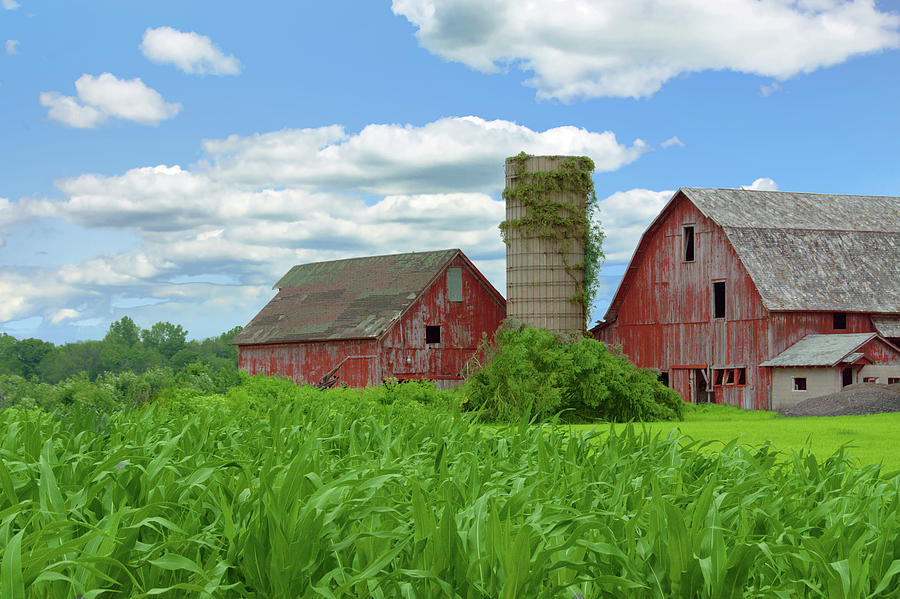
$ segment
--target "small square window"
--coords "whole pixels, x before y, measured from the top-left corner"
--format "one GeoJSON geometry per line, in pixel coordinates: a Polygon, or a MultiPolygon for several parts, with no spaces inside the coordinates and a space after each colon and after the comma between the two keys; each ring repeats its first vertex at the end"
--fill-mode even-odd
{"type": "Polygon", "coordinates": [[[900,384],[900,377],[888,377],[888,381],[887,384],[889,385],[896,384],[900,384]]]}
{"type": "Polygon", "coordinates": [[[871,377],[863,377],[863,383],[878,383],[879,377],[873,377],[869,376],[871,377]]]}
{"type": "Polygon", "coordinates": [[[806,377],[793,377],[793,391],[807,391],[807,381],[806,377]]]}
{"type": "Polygon", "coordinates": [[[441,343],[441,327],[438,325],[430,325],[425,327],[425,340],[426,344],[437,344],[441,343]]]}
{"type": "Polygon", "coordinates": [[[845,330],[847,327],[847,314],[843,312],[834,312],[833,315],[833,329],[838,330],[845,330]]]}

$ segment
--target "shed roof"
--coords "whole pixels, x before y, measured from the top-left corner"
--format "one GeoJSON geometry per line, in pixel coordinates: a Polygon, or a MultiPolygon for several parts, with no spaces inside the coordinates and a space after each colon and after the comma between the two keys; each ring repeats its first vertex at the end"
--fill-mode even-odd
{"type": "MultiPolygon", "coordinates": [[[[831,311],[900,314],[900,226],[900,197],[820,194],[734,189],[711,189],[686,187],[677,192],[644,234],[635,253],[639,254],[649,233],[658,227],[680,197],[686,197],[703,214],[722,228],[755,285],[766,308],[773,311],[831,311]]],[[[633,273],[633,259],[606,315],[606,321],[615,319],[621,299],[620,295],[633,273]]]]}
{"type": "Polygon", "coordinates": [[[817,366],[832,367],[843,362],[855,362],[859,357],[857,350],[872,339],[879,336],[875,333],[861,333],[857,334],[812,334],[806,336],[785,350],[773,359],[760,363],[760,366],[771,367],[813,367],[817,366]]]}
{"type": "MultiPolygon", "coordinates": [[[[474,271],[478,272],[459,249],[374,256],[296,265],[275,284],[279,292],[234,339],[234,344],[277,343],[299,341],[376,338],[387,330],[456,256],[462,257],[474,271]]],[[[502,301],[502,297],[484,280],[487,285],[502,301]]]]}
{"type": "Polygon", "coordinates": [[[900,338],[900,316],[872,316],[871,318],[876,330],[878,331],[880,335],[890,338],[900,338]]]}

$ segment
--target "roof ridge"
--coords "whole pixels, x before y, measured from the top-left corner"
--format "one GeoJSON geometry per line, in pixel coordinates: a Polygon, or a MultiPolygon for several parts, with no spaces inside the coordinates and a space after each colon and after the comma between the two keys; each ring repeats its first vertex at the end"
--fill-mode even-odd
{"type": "Polygon", "coordinates": [[[837,193],[815,192],[792,191],[784,190],[771,190],[755,189],[712,187],[697,187],[690,186],[686,187],[679,187],[679,191],[686,190],[709,191],[727,191],[782,194],[789,195],[818,196],[835,197],[870,198],[883,198],[900,200],[900,196],[861,194],[843,194],[837,193]]]}
{"type": "Polygon", "coordinates": [[[329,263],[346,261],[393,257],[420,254],[436,254],[448,252],[462,251],[458,248],[447,248],[440,250],[429,250],[405,252],[397,252],[384,254],[364,256],[357,256],[346,258],[341,258],[330,260],[321,260],[313,262],[305,262],[293,265],[292,269],[300,266],[304,266],[329,263]]]}
{"type": "Polygon", "coordinates": [[[832,233],[856,233],[871,234],[876,233],[890,235],[900,235],[900,231],[888,231],[877,229],[844,229],[822,228],[798,227],[785,227],[763,226],[741,225],[719,225],[724,229],[747,229],[765,231],[769,230],[776,231],[805,231],[821,233],[829,232],[832,233]]]}

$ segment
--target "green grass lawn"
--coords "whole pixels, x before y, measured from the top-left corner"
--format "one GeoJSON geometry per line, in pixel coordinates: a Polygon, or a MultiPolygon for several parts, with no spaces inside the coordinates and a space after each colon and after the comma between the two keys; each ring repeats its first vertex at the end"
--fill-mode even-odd
{"type": "MultiPolygon", "coordinates": [[[[723,445],[736,438],[746,445],[757,446],[769,441],[780,450],[797,449],[808,445],[814,454],[824,459],[846,444],[848,453],[858,459],[861,465],[882,462],[886,473],[900,470],[900,413],[854,416],[787,418],[773,412],[747,411],[725,406],[709,405],[700,407],[689,406],[683,422],[656,422],[637,425],[645,427],[664,436],[676,429],[683,435],[698,440],[718,441],[723,445]]],[[[571,425],[573,430],[607,429],[609,424],[571,425]]],[[[627,426],[616,424],[617,428],[627,426]]]]}

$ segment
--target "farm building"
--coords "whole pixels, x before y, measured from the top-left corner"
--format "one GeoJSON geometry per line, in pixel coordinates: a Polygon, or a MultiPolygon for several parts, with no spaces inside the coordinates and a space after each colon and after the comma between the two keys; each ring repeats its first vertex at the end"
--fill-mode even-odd
{"type": "Polygon", "coordinates": [[[900,198],[832,195],[745,190],[681,188],[644,233],[604,318],[592,331],[599,340],[620,346],[638,367],[660,369],[662,377],[689,402],[713,401],[750,409],[774,409],[866,379],[888,384],[900,375],[900,198]]]}
{"type": "Polygon", "coordinates": [[[359,387],[380,384],[385,377],[434,380],[439,387],[449,387],[462,381],[461,370],[477,348],[484,332],[491,336],[505,316],[505,300],[461,251],[453,250],[407,253],[296,265],[276,283],[277,294],[232,341],[239,349],[239,368],[251,374],[282,375],[300,383],[319,384],[323,382],[359,387]]]}

